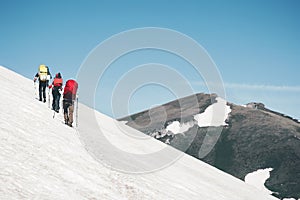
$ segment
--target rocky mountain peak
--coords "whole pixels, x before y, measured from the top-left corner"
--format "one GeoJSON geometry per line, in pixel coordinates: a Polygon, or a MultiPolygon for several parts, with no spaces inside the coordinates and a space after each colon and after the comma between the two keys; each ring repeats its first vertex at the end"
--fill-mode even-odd
{"type": "Polygon", "coordinates": [[[256,102],[252,102],[242,106],[227,102],[231,110],[224,124],[218,127],[201,127],[201,121],[195,121],[195,116],[203,114],[213,105],[218,102],[216,94],[205,94],[201,93],[170,102],[152,109],[148,110],[120,119],[127,122],[126,124],[158,139],[186,153],[204,161],[234,176],[243,180],[247,174],[263,168],[272,168],[271,175],[266,184],[269,190],[274,191],[273,195],[281,198],[288,197],[300,198],[300,126],[299,121],[281,113],[269,109],[262,103],[256,102]],[[201,148],[208,134],[213,135],[214,130],[221,133],[210,153],[203,157],[199,156],[201,148]],[[162,110],[166,115],[161,115],[162,110]]]}

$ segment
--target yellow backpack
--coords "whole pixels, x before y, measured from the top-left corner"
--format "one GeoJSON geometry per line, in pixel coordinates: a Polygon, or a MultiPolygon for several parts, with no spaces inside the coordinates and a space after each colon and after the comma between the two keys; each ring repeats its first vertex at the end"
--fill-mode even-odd
{"type": "Polygon", "coordinates": [[[41,65],[40,64],[38,73],[39,75],[39,80],[42,81],[46,81],[47,80],[48,70],[46,66],[47,65],[41,65]]]}

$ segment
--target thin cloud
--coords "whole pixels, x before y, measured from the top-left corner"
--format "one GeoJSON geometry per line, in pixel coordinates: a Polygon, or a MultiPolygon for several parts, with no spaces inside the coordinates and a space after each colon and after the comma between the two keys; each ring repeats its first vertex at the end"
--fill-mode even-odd
{"type": "Polygon", "coordinates": [[[267,91],[265,90],[272,91],[276,91],[293,92],[300,92],[300,86],[286,86],[268,85],[256,85],[244,84],[230,83],[226,83],[224,84],[225,88],[231,89],[235,89],[252,90],[262,90],[267,91]]]}
{"type": "Polygon", "coordinates": [[[193,85],[204,86],[202,87],[207,87],[207,85],[213,85],[221,87],[223,87],[226,89],[232,89],[247,90],[251,90],[255,91],[256,90],[269,91],[273,91],[292,92],[300,92],[300,86],[285,86],[271,85],[267,85],[249,84],[231,83],[224,83],[220,84],[210,83],[206,84],[203,82],[197,81],[192,83],[193,85]]]}

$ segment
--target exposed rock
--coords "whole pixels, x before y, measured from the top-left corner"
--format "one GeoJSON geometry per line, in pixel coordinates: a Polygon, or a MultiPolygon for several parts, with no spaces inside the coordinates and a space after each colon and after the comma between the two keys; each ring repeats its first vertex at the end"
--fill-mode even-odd
{"type": "Polygon", "coordinates": [[[166,143],[195,157],[200,158],[199,153],[206,135],[223,130],[214,147],[202,160],[214,166],[243,180],[248,173],[265,168],[272,168],[271,177],[267,180],[266,185],[269,190],[277,192],[278,193],[273,195],[281,198],[288,197],[300,198],[300,126],[299,121],[280,113],[267,109],[264,104],[252,102],[246,105],[246,107],[230,104],[231,110],[230,116],[226,121],[229,126],[219,127],[201,127],[195,125],[183,134],[178,134],[174,135],[165,133],[167,125],[176,120],[182,123],[191,122],[194,115],[204,112],[206,108],[216,101],[216,95],[200,94],[196,94],[197,103],[195,105],[195,96],[191,96],[162,105],[150,110],[146,111],[124,118],[119,119],[128,121],[127,125],[131,126],[147,134],[154,136],[161,141],[166,143]],[[166,115],[161,115],[163,111],[166,115]]]}

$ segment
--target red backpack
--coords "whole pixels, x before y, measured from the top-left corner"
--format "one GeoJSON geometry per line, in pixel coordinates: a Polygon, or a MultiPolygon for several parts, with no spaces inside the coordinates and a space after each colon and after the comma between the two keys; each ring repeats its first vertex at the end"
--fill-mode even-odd
{"type": "Polygon", "coordinates": [[[63,96],[64,99],[73,100],[75,100],[78,87],[78,83],[74,80],[68,80],[65,85],[63,96]]]}
{"type": "Polygon", "coordinates": [[[63,82],[62,78],[54,78],[53,83],[54,86],[58,87],[62,86],[63,82]]]}

